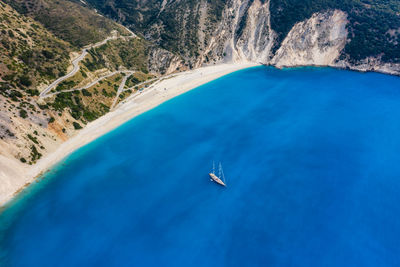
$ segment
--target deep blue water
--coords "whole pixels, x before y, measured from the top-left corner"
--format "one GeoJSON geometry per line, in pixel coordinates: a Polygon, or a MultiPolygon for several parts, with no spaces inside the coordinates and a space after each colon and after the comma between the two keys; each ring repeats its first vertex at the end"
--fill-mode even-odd
{"type": "Polygon", "coordinates": [[[127,123],[116,130],[77,151],[32,186],[0,215],[0,266],[400,266],[400,78],[373,73],[364,74],[326,68],[307,68],[280,70],[264,67],[256,67],[233,73],[169,101],[127,123]],[[209,181],[208,174],[213,160],[222,162],[229,187],[223,188],[209,181]]]}

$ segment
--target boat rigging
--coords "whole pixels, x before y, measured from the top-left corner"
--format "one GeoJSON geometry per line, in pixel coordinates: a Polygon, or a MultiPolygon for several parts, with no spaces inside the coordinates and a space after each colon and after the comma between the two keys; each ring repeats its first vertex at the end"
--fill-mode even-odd
{"type": "Polygon", "coordinates": [[[221,163],[219,163],[218,172],[218,177],[215,173],[215,164],[213,161],[213,168],[211,173],[209,173],[209,175],[211,179],[211,181],[213,181],[222,186],[226,187],[225,179],[221,163]]]}

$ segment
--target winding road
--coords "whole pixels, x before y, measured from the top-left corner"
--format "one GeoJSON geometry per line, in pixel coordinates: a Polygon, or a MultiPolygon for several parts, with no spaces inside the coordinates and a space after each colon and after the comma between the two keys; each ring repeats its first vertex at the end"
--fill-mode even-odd
{"type": "MultiPolygon", "coordinates": [[[[43,98],[50,97],[64,92],[68,92],[79,91],[85,89],[87,89],[93,86],[102,80],[113,76],[117,74],[122,73],[129,74],[128,78],[131,75],[136,72],[134,71],[127,71],[123,70],[125,71],[115,71],[104,76],[100,77],[92,82],[82,87],[65,90],[52,93],[49,93],[42,97],[43,98]]],[[[126,81],[125,82],[126,84],[126,81]]]]}
{"type": "MultiPolygon", "coordinates": [[[[69,73],[64,76],[59,78],[53,82],[39,94],[40,98],[44,98],[55,94],[56,93],[50,94],[48,93],[54,88],[61,82],[75,75],[80,69],[79,63],[85,58],[88,53],[88,50],[101,46],[107,43],[108,41],[113,40],[120,38],[135,38],[137,37],[133,32],[126,28],[125,29],[132,35],[128,36],[117,36],[117,32],[115,31],[112,32],[112,35],[101,41],[92,45],[87,46],[82,49],[82,53],[76,58],[71,62],[73,66],[73,68],[69,73]]],[[[98,81],[104,78],[105,77],[102,77],[97,80],[98,81]]],[[[86,88],[82,88],[80,90],[84,89],[86,88]]],[[[117,73],[116,71],[114,74],[117,73]]],[[[93,86],[94,84],[90,85],[93,86]]],[[[75,88],[73,91],[76,90],[75,88]]],[[[120,71],[123,72],[125,71],[120,71]]],[[[70,91],[72,90],[67,90],[70,91]]]]}
{"type": "Polygon", "coordinates": [[[70,72],[64,76],[59,78],[52,83],[45,89],[41,92],[39,96],[42,98],[46,97],[48,93],[49,92],[54,88],[61,82],[75,75],[79,70],[80,69],[79,62],[83,60],[87,54],[88,53],[86,48],[84,48],[81,55],[72,61],[73,68],[71,72],[70,72]]]}
{"type": "Polygon", "coordinates": [[[129,72],[127,72],[127,74],[123,79],[120,84],[117,92],[116,97],[115,97],[110,109],[113,109],[117,102],[120,94],[123,92],[127,79],[135,72],[131,71],[129,72]]]}
{"type": "Polygon", "coordinates": [[[69,73],[64,76],[59,78],[53,82],[39,94],[40,98],[45,98],[49,97],[65,92],[69,92],[82,90],[87,89],[93,86],[102,80],[110,77],[117,74],[122,73],[126,74],[123,78],[120,84],[115,98],[111,106],[111,110],[117,105],[120,94],[125,91],[132,90],[137,87],[156,81],[144,91],[139,91],[128,97],[130,98],[123,101],[124,102],[129,99],[132,99],[139,95],[145,95],[149,93],[154,90],[154,86],[160,82],[171,77],[176,74],[171,74],[163,77],[159,77],[148,80],[135,85],[129,88],[125,89],[125,85],[129,77],[136,72],[132,70],[125,70],[115,71],[101,77],[100,77],[86,85],[82,87],[65,90],[51,93],[51,90],[57,86],[61,82],[75,75],[80,69],[79,63],[85,58],[91,48],[95,48],[105,44],[110,40],[121,38],[136,38],[137,36],[133,32],[126,28],[125,29],[132,35],[128,36],[117,36],[115,31],[112,33],[113,35],[95,44],[87,46],[82,49],[82,53],[76,58],[71,61],[73,68],[69,73]]]}

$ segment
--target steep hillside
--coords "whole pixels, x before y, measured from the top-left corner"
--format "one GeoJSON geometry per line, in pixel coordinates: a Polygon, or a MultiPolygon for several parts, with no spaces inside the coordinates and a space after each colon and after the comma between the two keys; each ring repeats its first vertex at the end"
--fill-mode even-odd
{"type": "Polygon", "coordinates": [[[140,38],[114,22],[72,2],[64,1],[13,1],[13,5],[22,10],[26,15],[21,14],[8,5],[0,2],[0,60],[0,156],[13,157],[26,164],[33,164],[44,155],[56,149],[60,144],[74,135],[85,125],[108,112],[122,100],[149,83],[150,79],[157,75],[171,72],[180,67],[180,58],[140,38]],[[72,10],[54,12],[43,8],[53,7],[60,8],[64,4],[72,10]],[[42,22],[43,9],[48,11],[46,20],[42,22]],[[89,12],[87,18],[81,19],[80,14],[84,17],[85,12],[89,12]],[[77,22],[76,26],[66,21],[77,22]],[[67,27],[61,30],[64,22],[67,27]],[[71,60],[77,65],[72,67],[71,60]],[[72,13],[78,9],[78,15],[72,13]],[[79,49],[83,45],[87,45],[83,49],[79,49]]]}
{"type": "Polygon", "coordinates": [[[0,66],[0,77],[4,80],[3,85],[12,88],[17,89],[31,95],[38,94],[37,87],[48,80],[54,79],[65,74],[69,63],[69,54],[72,50],[71,45],[62,41],[46,30],[42,25],[27,17],[23,17],[14,10],[8,6],[0,3],[1,14],[0,21],[1,19],[0,52],[1,61],[0,66]]]}
{"type": "Polygon", "coordinates": [[[237,0],[230,2],[223,11],[220,21],[218,22],[215,30],[210,37],[210,41],[206,48],[201,54],[198,64],[205,63],[215,63],[220,61],[231,62],[237,62],[246,61],[262,63],[268,62],[272,56],[271,51],[275,37],[275,33],[271,30],[270,21],[269,2],[241,0],[237,0]]]}
{"type": "Polygon", "coordinates": [[[200,54],[203,49],[209,44],[211,36],[221,18],[222,12],[225,5],[224,0],[203,0],[199,1],[195,0],[178,1],[162,0],[135,1],[127,0],[116,1],[96,0],[90,0],[86,2],[98,9],[104,14],[114,19],[139,33],[148,40],[171,52],[178,54],[185,59],[188,64],[193,66],[195,60],[200,54]]]}
{"type": "Polygon", "coordinates": [[[395,0],[300,0],[271,0],[271,11],[272,15],[271,24],[272,28],[278,33],[277,44],[277,48],[292,28],[294,24],[309,18],[316,12],[324,12],[330,9],[338,9],[347,13],[349,22],[348,26],[349,36],[349,40],[343,52],[342,58],[347,58],[352,64],[369,57],[381,57],[384,62],[400,63],[399,35],[400,23],[400,2],[395,0]]]}
{"type": "Polygon", "coordinates": [[[303,65],[332,65],[339,57],[341,52],[346,45],[348,33],[346,27],[348,22],[346,13],[342,11],[337,10],[333,11],[328,11],[324,13],[316,13],[308,20],[295,24],[282,43],[271,62],[278,67],[284,66],[303,65]]]}
{"type": "MultiPolygon", "coordinates": [[[[160,45],[169,50],[180,54],[190,66],[196,66],[223,61],[256,61],[268,64],[278,63],[277,56],[285,56],[282,49],[276,54],[285,40],[292,40],[288,35],[298,23],[303,22],[303,25],[310,25],[310,21],[318,17],[326,17],[335,10],[343,12],[346,16],[346,28],[345,45],[335,46],[340,50],[335,53],[336,57],[327,64],[358,69],[379,69],[383,71],[390,69],[393,74],[399,72],[400,57],[399,38],[400,30],[400,3],[395,0],[346,0],[342,1],[334,0],[226,0],[210,1],[206,0],[196,1],[187,0],[177,1],[142,1],[88,0],[90,4],[105,14],[138,31],[148,40],[160,45]]],[[[326,29],[325,32],[333,32],[335,25],[328,25],[327,21],[321,21],[326,29]]],[[[308,31],[303,31],[302,35],[296,34],[300,39],[310,39],[308,31]]],[[[298,61],[305,64],[318,64],[322,61],[298,61]]],[[[315,47],[312,41],[309,47],[303,47],[311,53],[315,47]]],[[[320,38],[327,40],[332,38],[320,36],[320,38]]],[[[327,49],[333,46],[329,43],[327,49]]],[[[297,61],[292,59],[293,64],[297,61]]]]}
{"type": "Polygon", "coordinates": [[[69,54],[71,47],[68,43],[61,41],[48,31],[39,23],[27,17],[22,16],[5,4],[0,3],[1,19],[0,55],[1,59],[0,70],[0,102],[1,106],[0,115],[0,132],[1,154],[14,156],[24,162],[34,162],[41,157],[44,149],[41,139],[45,139],[49,146],[54,146],[60,139],[56,134],[47,130],[50,115],[49,110],[38,104],[36,100],[39,93],[37,88],[43,83],[66,73],[69,62],[69,54]]]}
{"type": "Polygon", "coordinates": [[[105,114],[131,94],[150,84],[157,76],[204,65],[225,62],[255,62],[277,66],[324,65],[362,70],[373,70],[400,75],[400,4],[393,0],[347,0],[343,1],[329,0],[195,0],[145,0],[95,0],[79,1],[57,0],[6,0],[1,2],[0,69],[0,155],[10,155],[24,163],[33,164],[43,155],[52,151],[61,143],[69,138],[88,123],[105,114]],[[138,34],[133,33],[110,18],[122,23],[138,34]],[[91,8],[95,8],[105,16],[99,14],[91,8]]]}
{"type": "MultiPolygon", "coordinates": [[[[232,62],[249,63],[238,66],[250,66],[258,63],[284,67],[308,65],[318,65],[348,68],[365,71],[377,71],[400,75],[400,3],[395,0],[177,0],[0,0],[0,180],[5,177],[3,185],[12,184],[10,177],[22,178],[28,164],[33,165],[44,156],[54,151],[89,123],[106,114],[131,95],[139,95],[143,89],[173,76],[168,74],[201,66],[232,62]]],[[[16,182],[20,188],[24,179],[16,182]]],[[[146,98],[155,96],[145,93],[146,98]]]]}
{"type": "Polygon", "coordinates": [[[4,0],[21,14],[30,17],[40,23],[57,37],[69,43],[74,46],[80,47],[103,40],[107,37],[112,30],[116,30],[126,34],[128,33],[121,27],[109,20],[96,13],[92,10],[81,6],[80,4],[64,0],[57,1],[53,0],[4,0]]]}

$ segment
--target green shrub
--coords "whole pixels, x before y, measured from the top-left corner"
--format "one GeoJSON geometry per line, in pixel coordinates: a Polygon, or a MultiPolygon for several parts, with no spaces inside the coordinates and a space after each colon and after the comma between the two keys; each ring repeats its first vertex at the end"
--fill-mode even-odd
{"type": "Polygon", "coordinates": [[[54,54],[50,51],[46,50],[42,50],[42,54],[48,59],[52,59],[54,58],[54,54]]]}
{"type": "Polygon", "coordinates": [[[32,83],[30,79],[27,75],[24,75],[19,78],[20,84],[25,86],[28,87],[32,85],[32,83]]]}
{"type": "Polygon", "coordinates": [[[36,137],[33,136],[29,134],[27,136],[30,140],[36,144],[40,144],[39,143],[36,137]]]}
{"type": "Polygon", "coordinates": [[[77,122],[73,122],[74,129],[77,130],[82,129],[82,126],[77,122]]]}
{"type": "Polygon", "coordinates": [[[28,117],[27,112],[23,109],[22,108],[19,112],[20,117],[25,119],[26,118],[28,117]]]}
{"type": "Polygon", "coordinates": [[[40,94],[38,90],[36,89],[28,89],[26,92],[31,96],[38,96],[40,94]]]}
{"type": "Polygon", "coordinates": [[[34,162],[39,159],[41,158],[42,154],[38,152],[37,147],[36,149],[35,145],[32,145],[31,148],[31,160],[34,162]]]}
{"type": "Polygon", "coordinates": [[[83,88],[82,93],[84,96],[89,96],[89,97],[93,95],[88,91],[89,90],[84,89],[83,88]]]}

